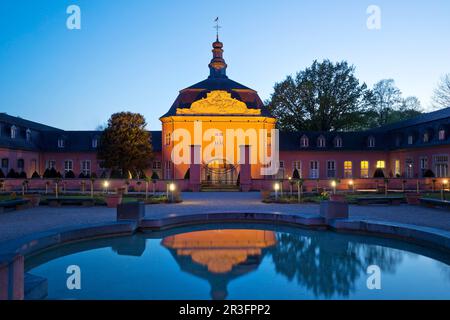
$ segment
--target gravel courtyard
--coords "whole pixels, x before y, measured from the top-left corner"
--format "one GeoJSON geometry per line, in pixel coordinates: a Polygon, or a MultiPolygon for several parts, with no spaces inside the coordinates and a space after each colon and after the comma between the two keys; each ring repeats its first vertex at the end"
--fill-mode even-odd
{"type": "MultiPolygon", "coordinates": [[[[291,205],[269,204],[263,204],[259,193],[182,193],[183,202],[179,204],[170,204],[150,205],[146,206],[146,219],[159,218],[171,215],[185,215],[199,213],[238,212],[264,213],[269,212],[300,214],[304,216],[313,216],[319,214],[319,206],[314,204],[291,205]]],[[[116,214],[115,210],[104,207],[92,207],[88,208],[72,207],[51,208],[46,206],[30,209],[0,214],[0,242],[20,237],[31,233],[45,231],[57,228],[75,226],[83,224],[91,224],[115,220],[116,214]]],[[[450,230],[450,212],[442,210],[403,205],[394,207],[384,206],[350,206],[350,217],[365,220],[390,221],[450,230]]]]}

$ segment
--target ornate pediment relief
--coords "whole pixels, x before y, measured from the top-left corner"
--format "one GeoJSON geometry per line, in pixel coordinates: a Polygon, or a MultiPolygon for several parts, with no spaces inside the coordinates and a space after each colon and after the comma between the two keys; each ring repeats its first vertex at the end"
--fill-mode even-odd
{"type": "Polygon", "coordinates": [[[207,94],[207,97],[197,101],[192,104],[190,108],[177,108],[177,115],[199,115],[203,114],[214,115],[226,115],[230,114],[237,115],[261,115],[261,109],[249,109],[244,102],[238,100],[231,97],[231,94],[226,91],[215,90],[207,94]]]}

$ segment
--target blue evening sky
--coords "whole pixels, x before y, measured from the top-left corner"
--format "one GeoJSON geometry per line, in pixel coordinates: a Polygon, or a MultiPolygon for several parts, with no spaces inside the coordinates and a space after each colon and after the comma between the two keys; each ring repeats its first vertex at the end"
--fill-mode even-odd
{"type": "Polygon", "coordinates": [[[169,109],[180,89],[207,78],[212,44],[215,35],[213,18],[220,16],[222,28],[221,35],[230,78],[256,89],[264,101],[270,96],[274,83],[310,65],[314,59],[347,60],[356,67],[358,78],[371,86],[380,79],[393,78],[405,96],[414,95],[420,99],[424,107],[428,107],[433,90],[442,74],[450,72],[450,0],[342,0],[338,1],[322,0],[236,0],[218,1],[182,0],[178,1],[122,0],[0,0],[0,111],[69,130],[90,130],[106,122],[112,112],[127,110],[144,114],[151,130],[160,130],[159,117],[169,109]],[[67,30],[66,25],[66,8],[73,3],[81,7],[82,30],[67,30]],[[373,3],[381,8],[381,31],[367,30],[367,7],[373,3]]]}

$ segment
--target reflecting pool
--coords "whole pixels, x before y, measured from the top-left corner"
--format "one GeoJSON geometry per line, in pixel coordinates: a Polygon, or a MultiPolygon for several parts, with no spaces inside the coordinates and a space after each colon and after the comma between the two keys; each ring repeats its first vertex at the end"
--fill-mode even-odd
{"type": "Polygon", "coordinates": [[[27,272],[48,279],[48,299],[450,299],[450,256],[445,253],[398,241],[326,232],[260,225],[241,225],[232,224],[175,229],[165,232],[156,232],[137,234],[133,236],[94,240],[80,243],[71,244],[30,257],[26,261],[27,272]],[[67,283],[69,276],[66,272],[70,265],[79,265],[81,290],[68,290],[67,283]],[[368,267],[376,265],[381,272],[378,279],[373,279],[376,275],[367,273],[368,267]],[[372,285],[378,280],[382,289],[369,289],[367,280],[372,285]]]}

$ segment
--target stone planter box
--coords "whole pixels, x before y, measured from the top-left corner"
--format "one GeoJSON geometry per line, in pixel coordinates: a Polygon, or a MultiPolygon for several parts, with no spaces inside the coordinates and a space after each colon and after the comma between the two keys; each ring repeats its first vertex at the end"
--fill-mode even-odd
{"type": "Polygon", "coordinates": [[[261,197],[263,200],[266,199],[270,198],[271,194],[271,192],[266,190],[263,190],[261,192],[260,191],[261,197]]]}
{"type": "Polygon", "coordinates": [[[110,194],[106,196],[106,203],[108,208],[117,208],[118,205],[122,203],[122,195],[120,194],[110,194]]]}
{"type": "Polygon", "coordinates": [[[419,194],[413,193],[409,193],[411,194],[406,194],[407,203],[410,205],[420,205],[420,199],[421,195],[419,194]]]}
{"type": "Polygon", "coordinates": [[[324,218],[326,218],[325,219],[327,223],[332,220],[339,219],[348,219],[349,213],[349,207],[348,203],[344,202],[330,201],[322,201],[320,204],[320,216],[324,218]]]}
{"type": "Polygon", "coordinates": [[[337,202],[346,202],[346,198],[345,195],[336,194],[332,194],[331,196],[330,194],[330,201],[337,202]]]}
{"type": "Polygon", "coordinates": [[[41,199],[41,196],[39,195],[26,195],[25,194],[24,199],[30,200],[30,205],[33,207],[38,207],[40,203],[41,199]]]}

